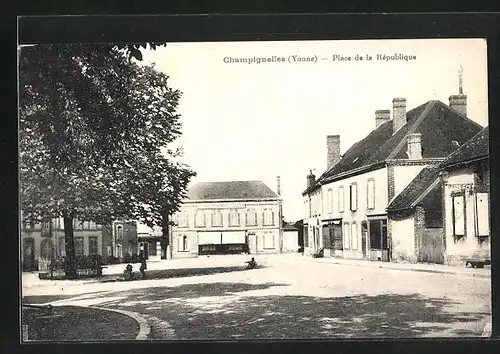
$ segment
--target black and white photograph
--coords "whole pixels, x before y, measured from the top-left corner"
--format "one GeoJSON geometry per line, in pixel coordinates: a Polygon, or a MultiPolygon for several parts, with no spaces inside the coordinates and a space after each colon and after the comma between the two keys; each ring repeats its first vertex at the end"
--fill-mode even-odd
{"type": "Polygon", "coordinates": [[[53,342],[289,340],[459,338],[491,337],[492,325],[490,221],[490,181],[487,44],[484,38],[413,39],[106,43],[69,43],[23,44],[18,46],[19,213],[20,309],[22,343],[53,342]]]}

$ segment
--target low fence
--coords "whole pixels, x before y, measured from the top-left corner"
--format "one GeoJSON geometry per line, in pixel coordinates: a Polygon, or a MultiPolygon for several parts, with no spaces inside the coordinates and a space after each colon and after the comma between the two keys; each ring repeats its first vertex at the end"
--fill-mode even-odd
{"type": "MultiPolygon", "coordinates": [[[[41,279],[64,279],[68,270],[70,269],[69,259],[65,257],[61,257],[50,260],[39,260],[38,264],[40,272],[38,277],[41,279]]],[[[75,260],[76,261],[77,277],[97,277],[102,275],[103,262],[100,255],[90,255],[86,256],[77,256],[75,260]]]]}

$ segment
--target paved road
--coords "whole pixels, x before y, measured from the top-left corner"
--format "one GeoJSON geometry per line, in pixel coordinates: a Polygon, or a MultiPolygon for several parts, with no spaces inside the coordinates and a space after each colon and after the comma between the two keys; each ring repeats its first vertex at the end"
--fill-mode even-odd
{"type": "MultiPolygon", "coordinates": [[[[167,261],[170,269],[166,271],[150,266],[151,280],[126,283],[102,283],[61,288],[61,293],[84,294],[82,301],[105,307],[124,309],[155,317],[168,322],[179,339],[228,339],[281,338],[285,339],[338,338],[373,338],[456,337],[481,336],[491,312],[490,279],[474,277],[319,263],[309,259],[301,261],[291,257],[271,256],[257,260],[264,266],[258,270],[244,271],[240,267],[244,259],[238,256],[223,258],[217,257],[178,261],[167,261]],[[170,278],[162,279],[168,271],[170,278]],[[86,297],[85,292],[93,292],[86,297]]],[[[162,330],[153,326],[153,335],[160,340],[162,330]]],[[[43,295],[44,291],[31,289],[26,295],[43,295]]]]}

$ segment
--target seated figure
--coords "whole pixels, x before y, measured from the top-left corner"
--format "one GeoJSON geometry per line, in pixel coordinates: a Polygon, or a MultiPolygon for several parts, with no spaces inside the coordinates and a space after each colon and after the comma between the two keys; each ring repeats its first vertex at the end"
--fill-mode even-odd
{"type": "Polygon", "coordinates": [[[134,274],[132,265],[128,264],[125,269],[123,273],[125,281],[126,280],[134,280],[135,278],[135,274],[134,274]]]}
{"type": "Polygon", "coordinates": [[[257,264],[253,256],[251,259],[252,260],[245,262],[249,265],[247,265],[247,269],[253,269],[257,268],[257,264]]]}

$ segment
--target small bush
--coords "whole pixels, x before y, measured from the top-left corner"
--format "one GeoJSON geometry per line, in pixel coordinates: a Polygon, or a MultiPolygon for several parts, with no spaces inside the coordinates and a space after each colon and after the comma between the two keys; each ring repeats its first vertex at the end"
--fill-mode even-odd
{"type": "Polygon", "coordinates": [[[106,262],[106,264],[119,264],[120,262],[120,258],[118,257],[112,256],[108,256],[106,262]]]}

